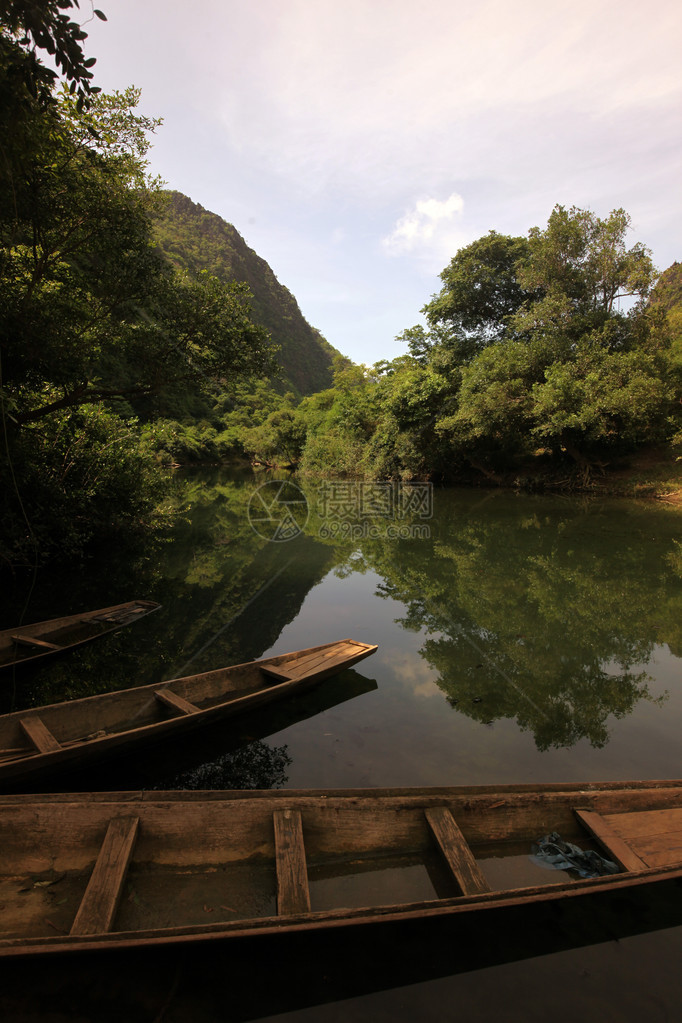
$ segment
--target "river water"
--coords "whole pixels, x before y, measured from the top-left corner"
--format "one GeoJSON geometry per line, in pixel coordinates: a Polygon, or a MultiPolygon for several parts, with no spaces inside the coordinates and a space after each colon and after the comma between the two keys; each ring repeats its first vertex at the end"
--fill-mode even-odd
{"type": "MultiPolygon", "coordinates": [[[[163,607],[152,616],[2,687],[2,711],[161,680],[346,637],[379,645],[376,654],[301,697],[153,753],[68,780],[72,788],[356,787],[671,778],[679,776],[682,723],[682,512],[662,503],[519,495],[507,492],[333,482],[322,484],[204,471],[185,475],[173,503],[177,524],[166,543],[132,562],[120,551],[108,551],[78,574],[19,575],[0,600],[1,628],[137,598],[157,599],[163,607]]],[[[378,992],[365,982],[357,999],[353,985],[337,982],[316,995],[258,1000],[223,1018],[245,1019],[292,1009],[304,1019],[373,1018],[441,1020],[443,999],[469,999],[484,984],[489,1014],[459,1018],[494,1018],[493,990],[500,989],[499,1012],[535,985],[535,1009],[549,1011],[541,996],[565,981],[564,1007],[580,991],[575,1011],[590,1019],[598,1006],[617,1005],[626,988],[606,978],[627,973],[632,990],[623,1005],[650,1016],[678,1000],[673,955],[682,949],[682,898],[677,914],[647,907],[641,934],[630,922],[618,945],[587,929],[571,950],[551,945],[475,963],[423,975],[384,977],[378,992]],[[659,972],[654,992],[634,979],[643,962],[659,972]],[[327,1005],[302,1011],[317,999],[327,1005]]],[[[192,987],[181,981],[163,1019],[180,1019],[183,993],[192,987]]]]}

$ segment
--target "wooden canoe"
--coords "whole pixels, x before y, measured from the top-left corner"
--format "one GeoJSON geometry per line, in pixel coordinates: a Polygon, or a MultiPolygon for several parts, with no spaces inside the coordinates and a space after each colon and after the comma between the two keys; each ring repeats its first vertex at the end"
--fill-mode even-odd
{"type": "Polygon", "coordinates": [[[376,790],[284,791],[139,792],[0,796],[0,956],[76,952],[314,932],[320,939],[330,929],[363,927],[379,924],[423,926],[447,916],[464,927],[469,913],[575,897],[587,899],[682,877],[682,781],[628,783],[376,790]],[[531,842],[550,831],[587,848],[594,840],[621,869],[617,874],[581,880],[535,866],[530,857],[531,842]]]}
{"type": "Polygon", "coordinates": [[[162,605],[148,600],[136,600],[110,607],[0,631],[0,670],[21,666],[66,652],[129,624],[158,609],[162,605]]]}
{"type": "Polygon", "coordinates": [[[375,651],[377,646],[347,639],[315,647],[173,680],[15,712],[0,716],[0,783],[19,778],[34,778],[41,774],[50,774],[56,769],[93,761],[218,720],[288,696],[355,664],[375,651]]]}

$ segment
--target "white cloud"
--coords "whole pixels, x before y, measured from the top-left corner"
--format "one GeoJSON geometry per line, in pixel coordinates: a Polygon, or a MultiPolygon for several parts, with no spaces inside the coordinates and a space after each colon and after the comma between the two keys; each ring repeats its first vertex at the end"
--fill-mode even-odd
{"type": "Polygon", "coordinates": [[[382,239],[382,246],[389,255],[397,256],[412,252],[440,255],[444,248],[451,250],[454,238],[460,233],[453,230],[454,225],[460,218],[464,208],[464,199],[457,193],[452,193],[447,199],[425,198],[419,199],[413,208],[398,220],[391,234],[382,239]]]}

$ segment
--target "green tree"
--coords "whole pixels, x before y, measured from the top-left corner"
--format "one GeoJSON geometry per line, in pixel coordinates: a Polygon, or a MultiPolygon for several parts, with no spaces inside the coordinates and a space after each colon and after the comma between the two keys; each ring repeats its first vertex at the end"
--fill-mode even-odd
{"type": "MultiPolygon", "coordinates": [[[[88,36],[80,23],[71,20],[65,11],[79,10],[79,0],[0,0],[0,49],[12,65],[15,80],[44,107],[53,103],[53,90],[59,74],[46,67],[40,60],[36,51],[43,50],[49,54],[68,84],[71,92],[76,96],[79,109],[83,108],[100,89],[92,84],[93,73],[90,69],[96,62],[95,58],[85,56],[82,44],[88,36]]],[[[106,17],[100,10],[92,8],[92,16],[106,22],[106,17]]]]}
{"type": "Polygon", "coordinates": [[[642,300],[648,296],[656,277],[649,250],[640,242],[626,249],[626,237],[631,225],[631,218],[622,208],[612,211],[607,219],[598,218],[592,211],[572,207],[569,211],[557,204],[544,231],[536,227],[530,230],[528,257],[518,265],[518,279],[522,286],[539,292],[542,298],[529,306],[539,320],[545,312],[544,300],[560,296],[568,300],[573,313],[610,315],[615,314],[619,300],[631,299],[642,300]]]}
{"type": "MultiPolygon", "coordinates": [[[[544,230],[533,228],[524,247],[507,238],[504,251],[518,253],[516,261],[498,262],[499,288],[486,284],[472,271],[471,251],[451,262],[472,288],[462,303],[470,303],[471,317],[459,317],[459,325],[474,326],[476,315],[490,342],[462,367],[455,412],[439,421],[441,435],[468,460],[489,473],[530,456],[537,445],[548,444],[557,455],[564,451],[583,467],[599,460],[603,454],[664,439],[674,396],[666,361],[667,336],[644,305],[656,276],[648,249],[638,243],[628,249],[625,241],[631,220],[623,210],[615,210],[605,220],[584,209],[555,207],[544,230]],[[500,302],[483,305],[481,295],[501,294],[500,302]],[[480,309],[491,310],[487,322],[480,319],[480,309]],[[633,303],[627,311],[619,309],[621,302],[633,303]]],[[[451,295],[467,295],[463,286],[444,292],[433,308],[447,310],[451,295]]],[[[501,239],[485,238],[499,249],[501,239]]]]}
{"type": "Polygon", "coordinates": [[[576,461],[589,465],[591,456],[634,447],[645,442],[654,443],[665,439],[667,420],[665,413],[672,409],[674,391],[658,360],[648,353],[639,351],[617,352],[582,347],[573,360],[555,363],[545,371],[544,381],[533,384],[531,398],[532,402],[533,436],[553,446],[565,448],[576,461]]]}
{"type": "Polygon", "coordinates": [[[272,348],[266,331],[251,320],[248,288],[237,283],[225,285],[205,273],[195,278],[177,272],[154,244],[153,221],[163,201],[158,181],[148,175],[146,159],[150,137],[160,122],[137,114],[138,89],[103,96],[90,89],[85,103],[76,86],[54,93],[47,104],[24,76],[28,44],[3,22],[0,40],[0,84],[2,141],[0,191],[0,473],[13,484],[2,493],[3,535],[0,539],[0,553],[25,550],[26,536],[33,538],[33,557],[51,547],[71,554],[102,532],[102,506],[112,523],[140,525],[160,494],[158,467],[149,444],[135,452],[136,425],[116,417],[114,407],[130,420],[130,400],[170,386],[209,390],[273,369],[272,348]],[[106,433],[124,438],[115,450],[101,436],[106,433]],[[82,500],[74,514],[72,488],[78,488],[82,500]],[[131,472],[120,469],[127,452],[131,472]],[[100,430],[99,414],[111,417],[100,430]],[[61,472],[62,457],[67,459],[69,472],[61,472]]]}
{"type": "Polygon", "coordinates": [[[137,115],[138,90],[95,98],[88,110],[79,112],[71,95],[63,94],[56,109],[37,113],[30,151],[17,152],[12,178],[14,201],[0,225],[0,342],[4,384],[15,403],[15,420],[21,425],[62,409],[118,395],[145,394],[168,384],[263,372],[271,367],[271,352],[266,332],[251,321],[248,290],[240,284],[223,285],[205,273],[196,278],[177,274],[152,244],[152,219],[161,202],[156,181],[147,177],[145,160],[150,134],[159,122],[137,115]]]}
{"type": "Polygon", "coordinates": [[[283,458],[288,464],[295,464],[299,459],[305,443],[306,429],[303,419],[297,415],[295,410],[288,408],[281,408],[272,412],[262,424],[244,432],[242,436],[242,444],[245,451],[259,461],[281,463],[283,458]]]}
{"type": "Polygon", "coordinates": [[[418,334],[414,335],[415,355],[424,346],[442,345],[453,350],[461,362],[469,361],[481,349],[508,335],[510,318],[515,314],[532,293],[521,285],[517,272],[518,266],[528,257],[529,247],[527,239],[502,235],[491,230],[487,235],[460,249],[440,275],[444,287],[422,310],[426,316],[430,331],[428,340],[418,334]]]}

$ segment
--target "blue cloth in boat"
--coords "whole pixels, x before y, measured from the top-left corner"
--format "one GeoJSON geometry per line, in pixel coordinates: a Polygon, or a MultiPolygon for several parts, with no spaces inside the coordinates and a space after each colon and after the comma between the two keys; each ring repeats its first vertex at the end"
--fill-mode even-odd
{"type": "Polygon", "coordinates": [[[540,865],[553,869],[569,870],[576,871],[580,877],[594,877],[617,873],[620,869],[616,864],[592,850],[585,850],[571,843],[563,841],[558,833],[553,832],[537,840],[532,847],[533,854],[530,858],[540,865]]]}

